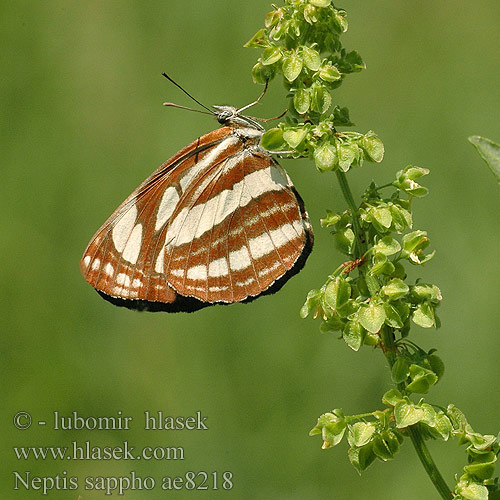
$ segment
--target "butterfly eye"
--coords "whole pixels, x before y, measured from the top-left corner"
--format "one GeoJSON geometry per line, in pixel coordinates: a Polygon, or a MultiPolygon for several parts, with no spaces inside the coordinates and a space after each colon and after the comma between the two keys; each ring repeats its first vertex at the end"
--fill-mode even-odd
{"type": "Polygon", "coordinates": [[[227,110],[224,110],[217,114],[217,119],[220,124],[224,124],[223,125],[228,123],[228,120],[234,116],[234,113],[231,112],[227,110]]]}

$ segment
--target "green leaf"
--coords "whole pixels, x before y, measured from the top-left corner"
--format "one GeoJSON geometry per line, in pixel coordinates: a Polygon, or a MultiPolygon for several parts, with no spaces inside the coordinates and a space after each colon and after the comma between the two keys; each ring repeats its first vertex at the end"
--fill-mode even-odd
{"type": "Polygon", "coordinates": [[[381,343],[381,339],[379,335],[375,333],[367,332],[366,332],[363,343],[367,346],[376,346],[381,343]]]}
{"type": "Polygon", "coordinates": [[[307,22],[312,25],[313,24],[318,20],[317,12],[317,8],[314,6],[309,4],[305,6],[303,14],[306,21],[307,22]]]}
{"type": "Polygon", "coordinates": [[[407,387],[407,391],[411,393],[423,394],[427,394],[430,389],[432,385],[428,380],[426,377],[419,377],[412,381],[407,387]]]}
{"type": "Polygon", "coordinates": [[[401,250],[401,246],[399,242],[395,239],[390,236],[386,236],[381,238],[374,247],[374,250],[376,253],[380,253],[387,256],[393,255],[401,250]]]}
{"type": "Polygon", "coordinates": [[[334,333],[343,330],[346,324],[345,320],[341,319],[336,313],[320,324],[320,331],[323,333],[334,333]]]}
{"type": "Polygon", "coordinates": [[[387,444],[380,436],[376,436],[373,442],[373,450],[379,459],[385,461],[389,460],[393,458],[393,454],[387,444]]]}
{"type": "Polygon", "coordinates": [[[407,390],[410,392],[422,394],[426,394],[432,386],[436,384],[438,380],[438,378],[435,373],[419,365],[413,364],[410,367],[410,377],[413,381],[407,386],[407,390]]]}
{"type": "Polygon", "coordinates": [[[488,490],[486,487],[476,483],[473,483],[468,486],[459,490],[460,495],[462,496],[464,500],[488,500],[488,490]]]}
{"type": "Polygon", "coordinates": [[[324,144],[316,148],[314,152],[314,159],[318,170],[323,171],[327,171],[333,169],[337,161],[337,153],[336,149],[332,144],[328,143],[324,143],[324,144]]]}
{"type": "Polygon", "coordinates": [[[484,450],[490,447],[495,441],[496,437],[492,435],[484,435],[471,431],[467,433],[467,437],[470,441],[473,447],[477,450],[484,450]]]}
{"type": "Polygon", "coordinates": [[[280,9],[275,10],[268,13],[265,18],[265,24],[266,28],[271,28],[275,26],[282,19],[283,15],[283,11],[280,7],[280,9]]]}
{"type": "Polygon", "coordinates": [[[424,413],[424,414],[421,420],[421,423],[426,425],[430,427],[434,427],[436,422],[436,412],[432,406],[426,403],[424,403],[420,405],[422,409],[424,413]]]}
{"type": "Polygon", "coordinates": [[[348,53],[344,57],[345,62],[349,67],[349,72],[358,72],[366,68],[366,66],[360,54],[356,51],[352,51],[348,53]]]}
{"type": "Polygon", "coordinates": [[[382,398],[382,401],[385,405],[390,406],[394,406],[399,403],[404,401],[402,395],[400,391],[396,389],[391,389],[384,394],[382,398]]]}
{"type": "Polygon", "coordinates": [[[410,166],[405,167],[402,171],[397,172],[397,177],[400,178],[402,177],[407,178],[411,180],[416,180],[416,179],[429,174],[429,169],[414,166],[410,166]]]}
{"type": "Polygon", "coordinates": [[[435,373],[430,370],[418,364],[414,363],[410,365],[410,375],[412,379],[428,375],[429,374],[433,375],[435,378],[435,373]]]}
{"type": "Polygon", "coordinates": [[[468,140],[474,145],[481,157],[486,163],[496,177],[498,182],[500,183],[500,145],[494,142],[489,139],[478,136],[471,136],[468,140]]]}
{"type": "Polygon", "coordinates": [[[468,465],[463,468],[468,473],[477,477],[482,480],[486,480],[492,477],[495,471],[495,463],[497,459],[496,455],[492,451],[479,457],[478,456],[479,460],[475,461],[468,465]]]}
{"type": "Polygon", "coordinates": [[[391,377],[394,383],[397,384],[404,382],[408,378],[409,374],[409,361],[402,357],[398,357],[391,370],[391,377]]]}
{"type": "Polygon", "coordinates": [[[299,114],[305,114],[309,110],[311,103],[311,94],[310,89],[298,89],[294,95],[293,99],[293,103],[296,110],[299,114]]]}
{"type": "Polygon", "coordinates": [[[362,139],[361,144],[363,148],[371,160],[378,163],[382,161],[384,156],[384,146],[382,142],[378,137],[373,131],[369,131],[362,139]]]}
{"type": "Polygon", "coordinates": [[[320,220],[321,226],[325,228],[330,227],[336,224],[340,221],[341,217],[339,214],[334,213],[331,211],[327,209],[327,216],[321,219],[320,220]]]}
{"type": "Polygon", "coordinates": [[[283,139],[294,149],[298,147],[303,141],[307,135],[308,131],[306,128],[297,128],[293,129],[286,130],[283,134],[283,139]]]}
{"type": "Polygon", "coordinates": [[[346,423],[342,413],[340,410],[333,410],[334,412],[326,413],[320,416],[316,425],[309,433],[310,436],[321,434],[324,442],[323,445],[323,449],[329,448],[338,444],[342,440],[346,427],[346,423]]]}
{"type": "Polygon", "coordinates": [[[336,81],[341,80],[342,76],[338,69],[334,66],[330,64],[326,64],[321,67],[321,68],[319,72],[319,77],[323,80],[330,83],[336,81]]]}
{"type": "Polygon", "coordinates": [[[347,107],[340,108],[339,106],[335,106],[334,110],[333,111],[333,119],[334,125],[346,126],[350,126],[354,125],[350,120],[349,115],[349,111],[347,107]]]}
{"type": "Polygon", "coordinates": [[[376,459],[376,455],[373,451],[373,447],[372,443],[371,443],[359,448],[350,448],[348,451],[348,456],[351,462],[360,474],[376,459]]]}
{"type": "Polygon", "coordinates": [[[405,268],[401,262],[400,261],[396,261],[392,263],[394,263],[394,267],[395,269],[393,273],[392,274],[394,277],[402,280],[406,278],[406,273],[405,268]]]}
{"type": "Polygon", "coordinates": [[[407,303],[397,301],[399,302],[394,302],[392,305],[396,308],[402,320],[405,321],[409,318],[410,309],[407,303]]]}
{"type": "Polygon", "coordinates": [[[395,231],[400,233],[412,226],[412,218],[410,212],[406,210],[398,205],[390,204],[389,207],[393,222],[395,231]]]}
{"type": "Polygon", "coordinates": [[[464,429],[467,424],[467,420],[463,412],[454,405],[450,404],[447,408],[446,412],[452,423],[454,429],[459,430],[464,429]]]}
{"type": "Polygon", "coordinates": [[[440,289],[436,285],[428,284],[419,284],[412,287],[412,295],[420,301],[429,301],[435,304],[439,304],[442,299],[442,295],[440,289]]]}
{"type": "Polygon", "coordinates": [[[382,288],[382,292],[388,297],[392,300],[397,300],[407,295],[409,291],[409,287],[405,282],[398,278],[395,278],[390,281],[384,286],[382,288]]]}
{"type": "Polygon", "coordinates": [[[500,487],[499,489],[497,485],[497,489],[493,490],[490,490],[489,493],[488,500],[500,500],[500,487]]]}
{"type": "Polygon", "coordinates": [[[353,250],[355,238],[354,233],[350,228],[345,229],[345,230],[337,232],[334,236],[334,243],[337,249],[341,252],[347,255],[351,255],[353,250]]]}
{"type": "Polygon", "coordinates": [[[392,217],[389,209],[385,207],[374,207],[371,212],[376,221],[382,226],[386,228],[390,227],[392,223],[392,217]]]}
{"type": "Polygon", "coordinates": [[[425,231],[418,230],[404,235],[402,241],[403,248],[406,252],[410,253],[415,251],[418,249],[424,249],[430,244],[430,240],[427,237],[427,232],[425,231]]]}
{"type": "Polygon", "coordinates": [[[319,290],[311,290],[308,294],[305,302],[300,311],[300,317],[304,319],[310,314],[312,310],[316,308],[319,304],[321,293],[319,290]]]}
{"type": "Polygon", "coordinates": [[[416,309],[412,315],[412,319],[414,323],[424,328],[430,328],[436,326],[434,311],[432,307],[429,303],[425,302],[418,305],[416,309]]]}
{"type": "Polygon", "coordinates": [[[412,180],[407,179],[403,182],[394,182],[393,185],[397,188],[413,196],[420,197],[426,196],[428,193],[428,188],[424,187],[412,180]]]}
{"type": "Polygon", "coordinates": [[[432,370],[436,375],[440,380],[444,374],[445,368],[445,366],[443,362],[440,357],[434,354],[428,356],[428,360],[431,366],[432,370]]]}
{"type": "Polygon", "coordinates": [[[324,413],[318,418],[317,423],[313,429],[309,433],[310,436],[314,435],[321,434],[323,427],[333,424],[337,423],[342,419],[335,413],[335,409],[333,412],[324,413]]]}
{"type": "Polygon", "coordinates": [[[363,335],[364,331],[362,327],[358,321],[352,320],[347,323],[344,328],[343,333],[343,338],[346,343],[349,347],[355,351],[358,351],[361,346],[363,342],[363,335]]]}
{"type": "Polygon", "coordinates": [[[424,417],[424,413],[423,409],[413,404],[402,401],[395,405],[394,410],[394,414],[397,428],[402,428],[410,426],[415,424],[420,421],[424,417]]]}
{"type": "Polygon", "coordinates": [[[453,428],[450,420],[441,410],[436,416],[435,427],[437,431],[442,437],[446,442],[450,436],[453,428]]]}
{"type": "Polygon", "coordinates": [[[324,87],[320,85],[315,85],[312,89],[311,109],[321,114],[325,113],[330,107],[332,102],[332,98],[330,92],[324,87]]]}
{"type": "Polygon", "coordinates": [[[264,84],[268,81],[272,80],[276,74],[276,70],[275,66],[268,66],[264,65],[259,61],[252,69],[252,76],[255,83],[264,84]]]}
{"type": "Polygon", "coordinates": [[[316,72],[320,68],[321,64],[321,59],[320,55],[317,51],[312,48],[303,45],[302,51],[302,55],[305,66],[311,70],[316,72]]]}
{"type": "Polygon", "coordinates": [[[292,82],[298,77],[302,70],[303,66],[303,62],[302,58],[295,54],[291,54],[283,59],[282,70],[284,75],[288,81],[292,82]]]}
{"type": "Polygon", "coordinates": [[[383,430],[373,441],[373,450],[379,459],[385,461],[392,459],[399,450],[399,441],[396,435],[390,430],[383,430]]]}
{"type": "Polygon", "coordinates": [[[339,144],[338,149],[337,147],[339,162],[339,166],[342,171],[347,172],[357,157],[356,150],[351,146],[343,144],[339,144]]]}
{"type": "Polygon", "coordinates": [[[410,185],[404,191],[413,196],[420,197],[426,196],[429,192],[427,188],[416,183],[414,181],[410,181],[410,185]]]}
{"type": "Polygon", "coordinates": [[[413,264],[419,265],[423,264],[429,260],[434,256],[435,251],[424,257],[423,251],[429,246],[430,242],[425,231],[415,231],[411,233],[405,234],[402,239],[402,245],[403,249],[401,255],[404,258],[408,259],[413,264]]]}
{"type": "Polygon", "coordinates": [[[372,413],[376,421],[376,427],[377,431],[381,431],[381,429],[388,429],[391,425],[392,419],[393,421],[392,415],[390,410],[377,410],[372,413]]]}
{"type": "Polygon", "coordinates": [[[395,307],[388,303],[384,303],[384,309],[386,314],[386,318],[385,323],[390,327],[398,329],[403,328],[404,324],[398,311],[395,307]]]}
{"type": "Polygon", "coordinates": [[[357,313],[359,321],[363,327],[371,333],[375,333],[379,332],[386,318],[385,310],[383,306],[370,303],[369,305],[365,305],[361,306],[357,313]]]}
{"type": "Polygon", "coordinates": [[[372,438],[376,430],[374,425],[369,423],[361,422],[357,422],[349,429],[348,438],[349,444],[353,447],[361,447],[367,444],[372,438]]]}
{"type": "Polygon", "coordinates": [[[412,166],[408,166],[396,173],[397,180],[392,184],[397,188],[411,195],[419,197],[425,196],[428,192],[428,189],[419,185],[415,180],[428,174],[430,170],[419,167],[412,166]]]}
{"type": "Polygon", "coordinates": [[[257,48],[266,47],[269,45],[269,41],[266,34],[266,30],[264,29],[260,29],[244,46],[244,47],[249,48],[257,48]]]}
{"type": "Polygon", "coordinates": [[[283,131],[279,128],[276,127],[268,130],[264,133],[261,139],[261,146],[265,149],[269,151],[279,151],[285,144],[283,136],[283,131]]]}
{"type": "Polygon", "coordinates": [[[349,300],[351,292],[351,288],[348,282],[344,278],[338,277],[327,285],[324,295],[325,302],[334,310],[338,310],[345,306],[349,300]]]}
{"type": "Polygon", "coordinates": [[[281,50],[279,47],[269,47],[264,50],[262,54],[261,59],[262,64],[266,65],[270,65],[273,64],[281,59],[282,55],[281,50]]]}
{"type": "Polygon", "coordinates": [[[332,0],[309,0],[309,3],[317,7],[328,7],[331,3],[332,0]]]}
{"type": "Polygon", "coordinates": [[[348,27],[348,23],[346,15],[346,12],[343,10],[335,10],[334,17],[336,23],[339,28],[340,32],[344,33],[345,32],[347,31],[348,27]]]}
{"type": "Polygon", "coordinates": [[[288,20],[281,20],[275,24],[271,30],[269,36],[271,39],[277,41],[284,37],[290,30],[291,26],[290,25],[290,21],[288,20]]]}

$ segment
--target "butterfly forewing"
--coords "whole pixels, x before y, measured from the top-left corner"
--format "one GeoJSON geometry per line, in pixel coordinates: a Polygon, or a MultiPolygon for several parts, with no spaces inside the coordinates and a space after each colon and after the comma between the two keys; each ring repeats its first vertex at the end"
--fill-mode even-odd
{"type": "Polygon", "coordinates": [[[257,145],[262,132],[250,127],[230,127],[221,128],[203,136],[182,150],[164,164],[136,189],[118,208],[94,236],[82,257],[81,268],[86,280],[106,298],[114,303],[132,308],[173,311],[198,309],[211,304],[247,301],[262,294],[275,291],[303,266],[312,246],[312,231],[301,200],[286,173],[272,157],[257,145]]]}

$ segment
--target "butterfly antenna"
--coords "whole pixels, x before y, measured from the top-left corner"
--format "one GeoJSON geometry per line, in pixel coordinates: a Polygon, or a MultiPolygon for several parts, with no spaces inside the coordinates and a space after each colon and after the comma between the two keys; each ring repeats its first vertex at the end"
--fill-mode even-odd
{"type": "Polygon", "coordinates": [[[266,80],[265,86],[264,89],[258,98],[253,102],[237,110],[238,114],[239,114],[243,111],[259,103],[264,96],[267,90],[268,86],[269,80],[266,80]]]}
{"type": "MultiPolygon", "coordinates": [[[[180,85],[164,72],[162,74],[163,76],[177,87],[190,98],[206,110],[212,115],[213,115],[213,111],[211,109],[204,105],[190,94],[180,85]]],[[[169,105],[172,103],[167,103],[169,104],[165,104],[165,105],[169,105]]],[[[175,106],[178,107],[180,106],[175,106]]]]}
{"type": "Polygon", "coordinates": [[[277,120],[283,117],[288,111],[288,109],[284,109],[286,110],[279,115],[275,117],[271,118],[264,119],[264,118],[249,116],[247,117],[249,118],[257,121],[266,123],[272,121],[277,120]]]}
{"type": "Polygon", "coordinates": [[[163,106],[172,107],[186,110],[199,113],[208,115],[213,116],[214,114],[213,112],[209,112],[192,108],[191,108],[173,103],[169,102],[165,102],[164,104],[163,102],[163,106]]]}

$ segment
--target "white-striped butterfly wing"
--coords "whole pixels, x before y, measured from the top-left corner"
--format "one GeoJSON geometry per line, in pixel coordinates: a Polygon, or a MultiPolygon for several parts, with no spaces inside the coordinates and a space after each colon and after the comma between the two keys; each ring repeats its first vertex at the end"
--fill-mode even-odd
{"type": "Polygon", "coordinates": [[[119,207],[94,236],[82,257],[81,268],[86,280],[109,301],[132,308],[173,311],[192,311],[211,304],[248,301],[262,294],[275,292],[294,274],[301,269],[312,247],[312,231],[301,200],[283,169],[258,144],[262,132],[254,128],[229,126],[210,132],[182,150],[158,169],[119,207]]]}

